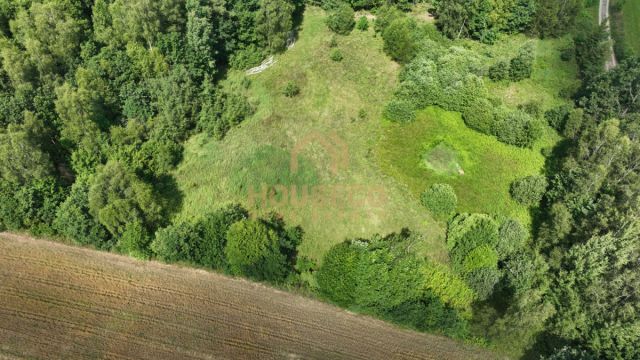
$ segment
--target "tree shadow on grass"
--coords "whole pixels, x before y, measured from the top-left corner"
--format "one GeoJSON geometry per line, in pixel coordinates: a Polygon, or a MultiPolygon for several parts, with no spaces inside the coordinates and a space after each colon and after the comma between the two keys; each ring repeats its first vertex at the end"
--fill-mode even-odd
{"type": "Polygon", "coordinates": [[[179,188],[177,181],[172,175],[165,174],[158,177],[154,178],[153,182],[155,191],[158,199],[162,202],[164,211],[163,219],[166,224],[162,224],[162,226],[168,225],[175,214],[177,214],[181,212],[183,205],[184,194],[179,188]]]}

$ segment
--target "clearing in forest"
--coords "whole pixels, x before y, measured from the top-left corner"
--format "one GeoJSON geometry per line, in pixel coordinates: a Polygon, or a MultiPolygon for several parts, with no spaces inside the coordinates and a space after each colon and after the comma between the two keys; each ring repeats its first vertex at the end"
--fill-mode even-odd
{"type": "MultiPolygon", "coordinates": [[[[182,219],[194,218],[225,202],[239,202],[258,214],[275,211],[284,216],[288,223],[302,225],[306,236],[300,250],[301,254],[319,262],[331,246],[348,238],[369,237],[376,233],[386,234],[407,227],[424,235],[423,253],[437,259],[446,259],[442,227],[431,221],[428,213],[406,189],[382,174],[375,160],[375,148],[382,131],[381,112],[395,90],[399,66],[385,55],[381,38],[375,36],[372,25],[366,32],[355,30],[348,36],[335,36],[325,25],[325,13],[317,7],[307,7],[295,47],[277,57],[277,62],[263,73],[250,76],[249,97],[257,106],[257,113],[231,132],[221,142],[200,134],[186,144],[184,160],[175,173],[179,187],[184,195],[183,211],[177,216],[182,219]],[[282,91],[291,81],[301,89],[299,95],[287,98],[282,91]],[[342,61],[333,61],[329,55],[336,49],[344,55],[342,61]],[[297,169],[291,169],[292,153],[298,146],[297,169]],[[330,46],[334,36],[338,46],[330,46]],[[307,192],[310,200],[304,200],[307,192]]],[[[231,72],[226,82],[240,81],[244,72],[231,72]]]]}

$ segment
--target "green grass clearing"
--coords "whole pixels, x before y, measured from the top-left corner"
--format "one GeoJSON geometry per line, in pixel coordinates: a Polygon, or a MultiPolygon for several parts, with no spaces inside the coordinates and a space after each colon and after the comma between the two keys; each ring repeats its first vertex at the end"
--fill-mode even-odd
{"type": "Polygon", "coordinates": [[[616,43],[616,52],[618,56],[638,56],[640,53],[640,2],[633,0],[616,0],[612,2],[611,16],[612,26],[612,34],[616,43]]]}
{"type": "Polygon", "coordinates": [[[557,39],[546,39],[542,40],[527,38],[523,34],[504,38],[504,39],[491,47],[476,45],[484,47],[497,59],[501,58],[508,59],[516,55],[519,48],[527,42],[534,42],[536,57],[531,78],[516,82],[493,82],[487,78],[485,80],[491,94],[501,99],[505,104],[514,107],[534,101],[539,103],[545,111],[553,107],[570,103],[569,96],[579,88],[580,82],[577,78],[577,67],[574,61],[563,61],[560,56],[562,50],[571,47],[571,40],[570,36],[557,39]]]}
{"type": "MultiPolygon", "coordinates": [[[[436,107],[431,107],[418,113],[417,120],[409,124],[386,123],[384,136],[379,145],[378,156],[381,164],[386,173],[406,185],[415,198],[419,198],[420,194],[431,185],[437,183],[447,183],[454,187],[459,200],[458,212],[487,213],[515,218],[526,224],[531,224],[529,209],[516,203],[510,196],[509,189],[512,182],[517,178],[541,173],[545,160],[539,148],[544,145],[545,140],[535,149],[524,149],[506,145],[489,136],[481,134],[466,127],[459,113],[445,111],[436,107]],[[464,173],[435,171],[424,165],[424,154],[442,147],[455,151],[456,161],[464,173]]],[[[551,136],[545,141],[552,142],[551,136]]]]}
{"type": "MultiPolygon", "coordinates": [[[[324,23],[324,11],[308,6],[297,42],[293,48],[276,57],[277,63],[263,73],[251,77],[250,98],[258,105],[256,114],[230,133],[220,142],[199,134],[187,142],[183,162],[175,172],[178,185],[184,196],[182,211],[177,216],[178,220],[195,218],[224,203],[240,202],[261,216],[273,210],[284,216],[288,224],[301,225],[307,234],[299,252],[318,261],[332,245],[354,237],[368,237],[376,233],[386,234],[407,227],[423,235],[425,240],[418,251],[435,259],[447,261],[443,226],[431,220],[426,209],[399,184],[381,172],[375,160],[375,147],[382,132],[381,113],[395,88],[399,66],[382,53],[382,40],[374,35],[372,27],[366,32],[355,31],[348,36],[338,36],[338,47],[345,56],[341,63],[330,60],[330,40],[333,36],[324,23]],[[335,134],[345,142],[348,164],[337,173],[333,173],[331,151],[320,146],[323,140],[316,139],[302,151],[299,169],[294,173],[290,168],[292,150],[299,142],[305,142],[315,135],[335,145],[336,138],[335,134]],[[300,94],[292,98],[284,97],[282,90],[290,80],[300,87],[300,94]],[[267,194],[267,205],[262,200],[262,184],[272,188],[281,185],[267,194]],[[309,201],[300,203],[306,190],[309,194],[309,201]]],[[[245,76],[241,71],[229,74],[229,81],[235,81],[245,76]]]]}

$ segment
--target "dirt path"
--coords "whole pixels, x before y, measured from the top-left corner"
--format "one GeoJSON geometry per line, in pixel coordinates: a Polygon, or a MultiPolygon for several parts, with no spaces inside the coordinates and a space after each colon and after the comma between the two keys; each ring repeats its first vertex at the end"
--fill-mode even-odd
{"type": "MultiPolygon", "coordinates": [[[[607,24],[607,28],[611,29],[610,28],[610,18],[609,11],[610,5],[609,0],[600,0],[599,19],[599,24],[602,25],[606,20],[607,24]]],[[[613,41],[609,32],[610,51],[611,55],[607,61],[605,67],[607,71],[612,69],[617,66],[617,61],[613,46],[613,41]]]]}
{"type": "Polygon", "coordinates": [[[203,271],[165,265],[153,262],[141,262],[128,258],[10,234],[0,234],[0,358],[21,358],[200,359],[494,359],[496,355],[466,346],[449,339],[402,330],[380,321],[356,315],[316,301],[242,280],[233,279],[203,271]]]}

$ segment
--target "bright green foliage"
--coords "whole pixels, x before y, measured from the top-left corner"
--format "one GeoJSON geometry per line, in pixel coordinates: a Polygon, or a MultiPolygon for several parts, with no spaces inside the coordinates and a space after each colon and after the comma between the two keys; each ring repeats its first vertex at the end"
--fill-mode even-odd
{"type": "Polygon", "coordinates": [[[92,215],[98,219],[115,237],[120,236],[124,231],[128,223],[135,222],[140,222],[151,228],[161,220],[162,208],[157,202],[150,185],[143,182],[133,173],[125,168],[120,162],[110,161],[96,174],[89,191],[89,207],[92,215]]]}
{"type": "Polygon", "coordinates": [[[144,225],[138,222],[127,223],[124,231],[118,240],[117,249],[121,252],[140,259],[147,259],[150,255],[150,251],[148,247],[151,239],[144,225]]]}
{"type": "Polygon", "coordinates": [[[231,225],[237,222],[248,218],[248,214],[246,210],[237,205],[232,205],[213,212],[205,216],[198,222],[197,226],[201,234],[201,240],[195,246],[194,254],[196,263],[214,269],[227,269],[227,262],[225,256],[226,235],[231,225]]]}
{"type": "Polygon", "coordinates": [[[56,89],[57,99],[55,103],[56,111],[59,116],[62,123],[62,129],[61,131],[62,139],[75,144],[82,142],[85,137],[92,137],[97,136],[98,132],[108,126],[107,114],[100,101],[99,93],[83,88],[74,89],[70,84],[66,83],[56,89]]]}
{"type": "Polygon", "coordinates": [[[56,215],[56,209],[64,199],[64,193],[55,179],[49,176],[38,179],[35,179],[27,183],[19,185],[4,182],[0,182],[0,226],[12,230],[29,229],[32,234],[39,235],[50,235],[54,233],[52,224],[56,215]]]}
{"type": "MultiPolygon", "coordinates": [[[[389,102],[384,114],[386,118],[395,121],[412,121],[415,116],[415,111],[429,106],[436,105],[450,111],[461,112],[467,126],[483,133],[496,136],[502,142],[520,147],[531,147],[542,135],[543,131],[541,123],[522,111],[516,111],[501,105],[499,100],[492,99],[482,78],[480,70],[482,59],[476,52],[454,46],[447,48],[436,42],[428,39],[424,39],[420,42],[426,51],[420,51],[416,57],[404,67],[400,76],[401,83],[396,91],[395,98],[389,102]]],[[[509,70],[521,77],[523,71],[531,73],[532,51],[529,46],[525,46],[509,70]]],[[[400,18],[393,22],[411,21],[400,18]]],[[[414,30],[411,36],[420,36],[414,30]]],[[[385,32],[393,27],[389,26],[385,32]]]]}
{"type": "Polygon", "coordinates": [[[342,61],[344,57],[342,53],[339,49],[335,49],[331,51],[330,55],[330,59],[333,61],[338,62],[342,61]]]}
{"type": "Polygon", "coordinates": [[[180,224],[171,225],[156,232],[155,237],[150,247],[154,254],[160,259],[167,262],[179,262],[177,261],[193,262],[195,257],[193,248],[195,243],[199,242],[201,238],[196,228],[192,225],[188,223],[178,223],[180,224]]]}
{"type": "Polygon", "coordinates": [[[99,249],[109,249],[113,245],[110,239],[110,235],[106,229],[90,214],[88,197],[89,189],[89,181],[85,176],[76,180],[70,191],[69,195],[57,210],[54,227],[60,234],[82,245],[89,245],[99,249]]]}
{"type": "Polygon", "coordinates": [[[502,142],[519,147],[530,148],[539,140],[543,133],[543,123],[537,119],[533,118],[528,114],[520,110],[510,110],[503,108],[496,111],[495,120],[493,127],[493,134],[502,142]]]}
{"type": "Polygon", "coordinates": [[[536,0],[509,0],[503,1],[481,0],[468,1],[462,0],[434,0],[437,25],[444,34],[453,39],[457,39],[461,37],[469,37],[490,44],[494,42],[500,32],[513,33],[526,31],[530,28],[536,9],[536,0]]]}
{"type": "Polygon", "coordinates": [[[445,303],[464,314],[470,311],[472,302],[474,301],[475,294],[462,279],[455,274],[447,267],[443,265],[430,262],[427,262],[421,266],[420,271],[424,278],[423,286],[436,295],[445,303]]]}
{"type": "Polygon", "coordinates": [[[477,247],[484,245],[493,246],[497,243],[499,234],[498,235],[499,228],[493,219],[487,215],[481,214],[461,214],[452,219],[449,225],[447,235],[447,246],[451,252],[460,254],[464,256],[477,247]]]}
{"type": "Polygon", "coordinates": [[[480,214],[460,214],[450,222],[447,235],[447,242],[453,263],[453,268],[459,273],[463,275],[467,283],[474,291],[477,300],[486,300],[491,294],[501,275],[498,269],[498,261],[500,257],[496,249],[499,242],[499,232],[497,224],[489,216],[480,214]]]}
{"type": "Polygon", "coordinates": [[[517,220],[509,219],[504,222],[500,227],[499,232],[499,239],[495,248],[501,260],[508,257],[517,251],[523,248],[529,236],[528,231],[517,220]]]}
{"type": "Polygon", "coordinates": [[[361,31],[367,31],[369,27],[369,22],[366,16],[361,16],[358,20],[356,24],[356,28],[361,31]]]}
{"type": "Polygon", "coordinates": [[[283,91],[283,94],[287,97],[293,97],[297,96],[300,92],[300,88],[296,83],[292,82],[288,82],[285,87],[283,91]]]}
{"type": "Polygon", "coordinates": [[[384,40],[384,51],[393,59],[402,63],[406,63],[412,60],[415,56],[418,48],[417,43],[416,34],[415,34],[417,26],[416,21],[410,18],[404,17],[393,21],[386,27],[382,33],[382,36],[384,40]]]}
{"type": "Polygon", "coordinates": [[[543,176],[528,176],[514,182],[511,187],[511,195],[515,200],[524,205],[535,206],[539,204],[545,194],[547,186],[547,179],[543,176]]]}
{"type": "Polygon", "coordinates": [[[534,49],[531,44],[528,44],[519,50],[518,55],[511,60],[509,70],[509,76],[512,81],[520,81],[531,77],[532,73],[533,66],[533,62],[535,58],[535,53],[534,49]]]}
{"type": "MultiPolygon", "coordinates": [[[[465,288],[462,282],[446,272],[445,268],[429,264],[406,251],[408,245],[415,239],[408,233],[390,235],[384,238],[376,236],[371,240],[353,240],[336,245],[329,251],[316,275],[319,289],[322,295],[344,307],[355,307],[378,315],[389,316],[395,321],[435,331],[442,331],[453,335],[464,336],[466,332],[464,321],[454,309],[466,311],[464,300],[465,288]],[[424,314],[411,319],[402,309],[414,313],[419,309],[426,308],[436,312],[428,315],[424,314]]],[[[472,297],[471,292],[466,288],[468,296],[472,297]]]]}
{"type": "Polygon", "coordinates": [[[402,17],[403,14],[397,7],[389,5],[384,5],[377,9],[376,14],[376,18],[374,24],[374,29],[376,33],[381,33],[395,20],[402,17]]]}
{"type": "Polygon", "coordinates": [[[462,265],[462,272],[466,274],[470,273],[476,270],[484,268],[492,269],[496,269],[498,261],[498,255],[495,250],[491,247],[487,245],[482,245],[470,251],[464,259],[462,265]]]}
{"type": "Polygon", "coordinates": [[[108,6],[111,23],[111,30],[104,34],[102,33],[95,34],[97,38],[106,43],[125,44],[129,42],[140,43],[151,49],[156,44],[160,33],[174,29],[184,20],[183,8],[180,1],[174,0],[160,0],[156,1],[144,0],[116,0],[108,6]]]}
{"type": "Polygon", "coordinates": [[[435,216],[441,218],[446,218],[455,212],[457,205],[457,197],[453,188],[447,184],[434,184],[422,194],[421,200],[423,205],[435,216]]]}
{"type": "Polygon", "coordinates": [[[402,100],[393,100],[388,103],[384,110],[384,115],[386,119],[396,122],[410,122],[414,120],[416,116],[415,111],[414,105],[410,102],[402,100]]]}
{"type": "Polygon", "coordinates": [[[51,1],[44,2],[33,2],[28,9],[22,9],[17,12],[15,19],[10,22],[12,32],[16,41],[24,47],[28,60],[38,71],[41,77],[45,78],[50,75],[62,75],[77,64],[80,46],[86,35],[87,25],[87,20],[74,18],[65,8],[61,2],[51,1]]]}
{"type": "Polygon", "coordinates": [[[281,280],[286,277],[288,271],[286,255],[281,252],[280,245],[280,239],[278,235],[275,231],[262,221],[258,220],[243,220],[232,225],[228,230],[225,251],[231,273],[246,276],[256,280],[264,280],[276,282],[281,280]]]}
{"type": "Polygon", "coordinates": [[[348,242],[344,242],[333,247],[325,256],[322,266],[318,271],[316,275],[318,286],[322,294],[336,303],[342,306],[347,307],[356,303],[356,294],[354,290],[358,285],[358,281],[360,262],[365,250],[362,246],[355,246],[348,242]]]}
{"type": "Polygon", "coordinates": [[[353,10],[349,4],[345,3],[341,3],[331,10],[328,15],[326,21],[327,26],[334,32],[338,34],[345,35],[349,34],[355,26],[355,19],[354,21],[355,14],[353,10]]]}

